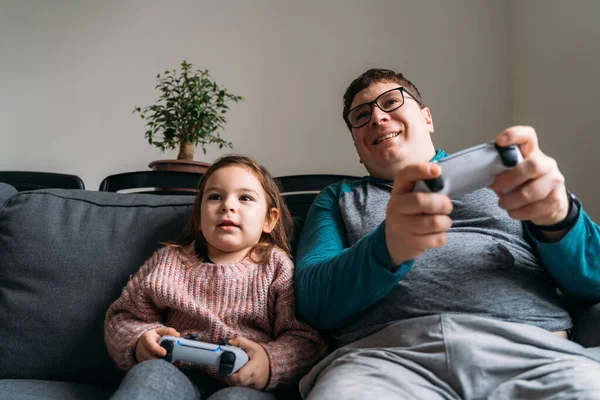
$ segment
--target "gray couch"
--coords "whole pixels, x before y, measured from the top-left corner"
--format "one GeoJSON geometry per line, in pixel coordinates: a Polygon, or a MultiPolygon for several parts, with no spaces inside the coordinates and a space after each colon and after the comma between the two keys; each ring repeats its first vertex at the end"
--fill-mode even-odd
{"type": "Polygon", "coordinates": [[[108,306],[117,298],[128,279],[159,246],[161,241],[178,238],[191,210],[193,196],[126,195],[82,190],[43,190],[17,193],[13,187],[0,183],[0,399],[107,399],[124,376],[109,358],[103,339],[103,319],[108,306]]]}
{"type": "MultiPolygon", "coordinates": [[[[114,366],[107,353],[103,338],[103,320],[106,309],[117,298],[128,279],[163,241],[176,238],[183,228],[192,205],[193,196],[126,195],[82,190],[42,190],[18,193],[10,186],[0,183],[0,399],[107,399],[124,375],[114,366]]],[[[577,322],[576,339],[587,346],[600,345],[599,308],[578,306],[574,315],[577,322]]]]}

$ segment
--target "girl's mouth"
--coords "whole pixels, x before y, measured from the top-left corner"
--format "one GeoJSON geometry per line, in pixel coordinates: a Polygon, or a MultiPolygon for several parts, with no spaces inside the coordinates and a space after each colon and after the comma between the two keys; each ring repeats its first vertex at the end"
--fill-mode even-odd
{"type": "Polygon", "coordinates": [[[220,224],[216,225],[221,228],[234,228],[239,226],[232,221],[228,220],[224,220],[220,224]]]}

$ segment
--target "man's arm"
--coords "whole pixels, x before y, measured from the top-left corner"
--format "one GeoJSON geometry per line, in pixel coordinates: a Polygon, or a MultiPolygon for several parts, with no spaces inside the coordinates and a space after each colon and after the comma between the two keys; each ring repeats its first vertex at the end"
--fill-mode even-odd
{"type": "Polygon", "coordinates": [[[334,328],[342,325],[343,321],[375,303],[392,290],[413,265],[412,261],[404,262],[396,269],[392,264],[386,244],[384,223],[350,247],[348,245],[346,230],[341,214],[338,201],[341,185],[334,185],[323,190],[311,207],[304,225],[297,252],[295,281],[297,304],[300,317],[312,325],[321,328],[334,328]]]}
{"type": "Polygon", "coordinates": [[[566,294],[581,299],[593,302],[600,302],[600,227],[594,223],[581,207],[578,218],[574,226],[558,241],[541,240],[538,235],[533,234],[528,226],[524,224],[534,246],[538,251],[542,261],[557,284],[566,294]]]}
{"type": "MultiPolygon", "coordinates": [[[[565,179],[559,169],[556,161],[542,152],[538,144],[537,134],[531,126],[515,126],[506,129],[496,137],[496,143],[501,146],[518,145],[525,160],[517,166],[498,175],[491,187],[499,195],[499,206],[505,209],[512,218],[530,223],[539,227],[560,225],[570,213],[572,205],[565,186],[565,179]]],[[[566,229],[555,232],[543,232],[541,236],[532,231],[532,227],[524,224],[533,244],[538,250],[542,260],[560,288],[573,297],[593,301],[600,301],[600,262],[597,258],[600,248],[600,235],[598,227],[581,208],[580,213],[574,226],[570,229],[566,229]]]]}

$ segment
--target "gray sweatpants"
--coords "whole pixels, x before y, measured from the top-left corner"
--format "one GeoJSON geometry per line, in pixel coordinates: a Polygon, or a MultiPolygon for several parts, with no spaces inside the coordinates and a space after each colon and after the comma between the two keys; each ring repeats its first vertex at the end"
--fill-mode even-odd
{"type": "Polygon", "coordinates": [[[444,314],[416,318],[395,323],[374,334],[337,350],[320,362],[301,380],[300,387],[304,399],[428,399],[600,399],[600,348],[588,349],[543,329],[528,325],[460,314],[444,314]]]}
{"type": "Polygon", "coordinates": [[[245,387],[228,387],[223,383],[207,376],[196,370],[188,370],[184,373],[172,364],[162,360],[150,360],[137,364],[129,371],[110,400],[158,400],[169,399],[192,400],[201,400],[209,398],[211,400],[275,400],[276,398],[273,394],[245,387]]]}

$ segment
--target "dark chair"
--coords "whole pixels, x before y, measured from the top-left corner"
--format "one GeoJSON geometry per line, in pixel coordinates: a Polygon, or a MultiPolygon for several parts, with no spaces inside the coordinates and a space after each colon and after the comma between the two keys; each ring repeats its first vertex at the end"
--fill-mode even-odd
{"type": "Polygon", "coordinates": [[[72,189],[85,189],[85,185],[81,178],[75,175],[45,172],[23,171],[0,171],[0,182],[6,183],[14,187],[19,191],[53,188],[72,189]]]}
{"type": "Polygon", "coordinates": [[[298,217],[304,219],[310,207],[316,196],[321,190],[330,185],[345,179],[350,180],[362,179],[356,176],[329,174],[306,174],[304,175],[295,175],[276,177],[275,180],[279,182],[282,189],[282,193],[290,211],[294,217],[298,217]]]}
{"type": "Polygon", "coordinates": [[[302,175],[293,175],[277,177],[275,178],[282,186],[282,193],[286,194],[296,192],[311,192],[316,194],[326,187],[332,184],[345,179],[350,180],[354,180],[361,179],[361,177],[356,176],[332,174],[304,174],[302,175]]]}
{"type": "Polygon", "coordinates": [[[350,180],[357,180],[362,178],[356,176],[327,174],[306,174],[304,175],[296,175],[276,177],[275,180],[279,182],[282,190],[283,197],[292,215],[294,223],[294,232],[291,241],[292,248],[296,249],[299,236],[304,224],[305,219],[312,204],[318,193],[327,186],[345,179],[350,180]]]}
{"type": "Polygon", "coordinates": [[[147,193],[159,195],[195,195],[198,184],[203,175],[198,173],[177,171],[159,171],[150,170],[146,171],[140,171],[123,173],[111,175],[104,178],[99,187],[99,191],[133,193],[147,193]]]}

